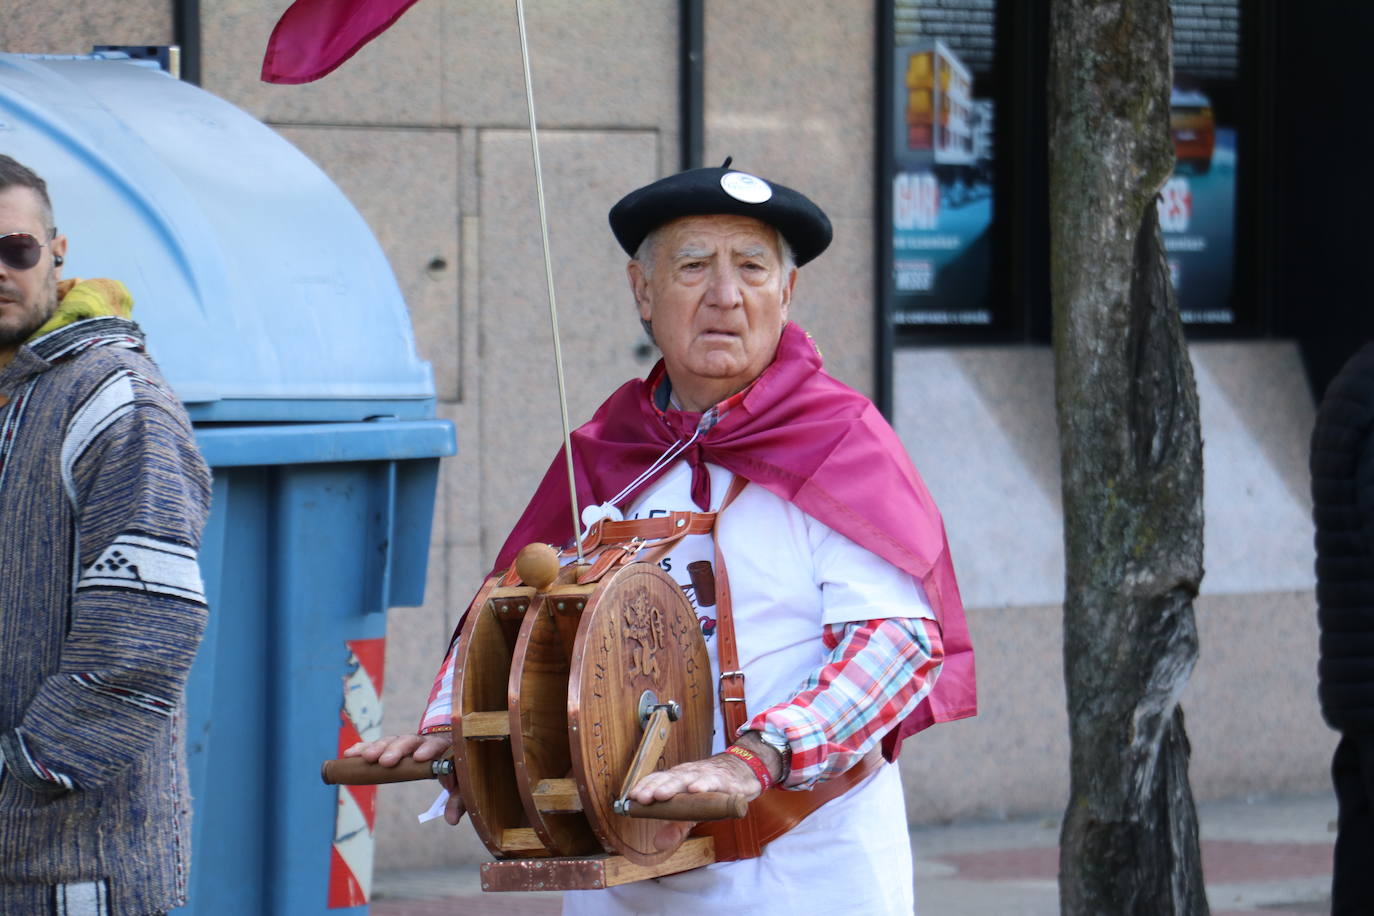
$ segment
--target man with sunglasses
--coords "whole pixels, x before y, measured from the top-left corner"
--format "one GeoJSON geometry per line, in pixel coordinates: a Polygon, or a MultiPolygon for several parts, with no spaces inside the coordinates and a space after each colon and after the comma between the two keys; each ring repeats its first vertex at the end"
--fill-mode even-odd
{"type": "MultiPolygon", "coordinates": [[[[55,309],[57,298],[56,287],[68,241],[51,230],[38,235],[27,232],[7,232],[0,236],[0,261],[5,272],[4,284],[0,289],[0,363],[9,363],[18,349],[47,319],[55,309]],[[50,255],[51,267],[45,270],[33,270],[46,255],[50,255]]],[[[23,198],[23,194],[3,196],[3,202],[8,203],[11,197],[23,198]]]]}
{"type": "Polygon", "coordinates": [[[0,819],[0,913],[161,913],[184,902],[189,861],[189,797],[184,762],[183,687],[207,617],[196,554],[209,505],[209,476],[181,404],[144,351],[142,331],[129,318],[133,301],[118,281],[62,279],[68,240],[56,231],[45,181],[16,160],[0,154],[0,532],[0,819]]]}

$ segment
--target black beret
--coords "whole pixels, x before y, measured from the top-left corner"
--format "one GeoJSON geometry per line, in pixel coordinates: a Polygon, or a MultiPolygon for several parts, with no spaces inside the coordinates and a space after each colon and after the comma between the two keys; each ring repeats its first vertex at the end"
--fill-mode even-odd
{"type": "Polygon", "coordinates": [[[798,266],[805,264],[823,252],[832,239],[831,223],[823,211],[802,193],[730,167],[728,158],[722,167],[693,169],[669,176],[629,193],[610,210],[609,219],[613,233],[624,250],[633,257],[645,237],[659,226],[684,216],[726,214],[753,217],[778,229],[791,247],[798,266]]]}

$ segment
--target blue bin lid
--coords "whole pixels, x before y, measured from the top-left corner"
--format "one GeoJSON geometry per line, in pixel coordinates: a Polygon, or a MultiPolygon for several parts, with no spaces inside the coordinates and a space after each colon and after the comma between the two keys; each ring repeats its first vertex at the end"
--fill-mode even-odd
{"type": "Polygon", "coordinates": [[[147,66],[120,59],[38,59],[0,53],[0,149],[34,169],[48,182],[59,230],[71,239],[65,276],[120,278],[135,295],[135,317],[147,334],[151,353],[196,420],[255,421],[356,420],[383,414],[408,419],[434,416],[434,387],[429,364],[418,358],[406,306],[389,264],[365,221],[328,177],[301,152],[256,119],[216,96],[147,66]]]}

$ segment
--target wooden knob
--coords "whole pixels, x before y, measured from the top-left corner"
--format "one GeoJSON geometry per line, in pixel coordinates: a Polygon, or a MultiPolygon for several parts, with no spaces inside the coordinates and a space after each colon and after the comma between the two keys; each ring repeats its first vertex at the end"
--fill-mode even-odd
{"type": "Polygon", "coordinates": [[[542,591],[552,584],[557,577],[560,569],[557,552],[548,544],[538,543],[531,543],[522,548],[517,555],[515,562],[517,572],[524,583],[542,591]]]}

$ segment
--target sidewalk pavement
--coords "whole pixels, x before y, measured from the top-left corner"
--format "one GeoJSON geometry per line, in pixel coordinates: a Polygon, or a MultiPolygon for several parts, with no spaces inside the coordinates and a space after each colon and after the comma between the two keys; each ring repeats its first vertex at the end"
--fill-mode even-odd
{"type": "MultiPolygon", "coordinates": [[[[1334,796],[1252,798],[1199,805],[1204,873],[1212,916],[1310,916],[1329,913],[1331,862],[1336,812],[1334,796]]],[[[912,831],[917,909],[921,916],[1058,916],[1057,851],[1060,814],[1038,818],[919,827],[912,831]]],[[[560,912],[560,893],[482,893],[476,865],[443,870],[382,872],[375,875],[371,916],[549,916],[560,912]]]]}

